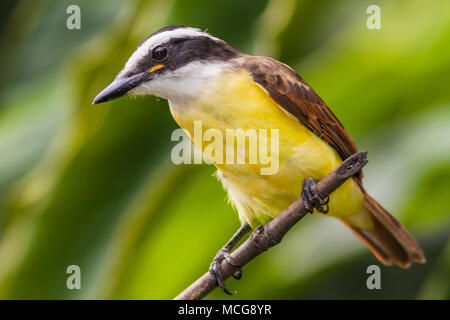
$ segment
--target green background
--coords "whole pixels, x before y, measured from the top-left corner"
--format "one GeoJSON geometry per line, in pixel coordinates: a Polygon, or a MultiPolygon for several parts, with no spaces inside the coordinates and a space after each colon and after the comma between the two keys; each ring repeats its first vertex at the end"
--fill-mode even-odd
{"type": "Polygon", "coordinates": [[[170,23],[206,29],[244,52],[274,57],[292,66],[329,105],[354,138],[361,150],[369,150],[369,163],[365,169],[365,184],[368,190],[416,236],[426,252],[428,263],[405,270],[395,267],[381,267],[381,290],[368,290],[366,267],[378,263],[344,226],[326,217],[308,216],[289,233],[281,244],[260,256],[244,268],[243,280],[227,280],[228,288],[240,292],[231,298],[217,289],[209,295],[209,299],[347,299],[450,299],[450,248],[449,244],[450,204],[450,1],[358,1],[231,0],[223,1],[199,0],[182,1],[65,0],[61,1],[1,1],[0,68],[0,299],[171,299],[207,270],[213,256],[239,226],[237,215],[226,201],[226,194],[213,176],[214,168],[206,165],[173,166],[170,157],[172,131],[177,127],[170,114],[166,101],[152,97],[124,98],[106,104],[91,106],[92,98],[111,81],[140,42],[149,34],[170,23]],[[68,30],[66,7],[75,3],[81,7],[81,30],[68,30]],[[381,7],[381,30],[368,30],[366,7],[375,3],[381,7]],[[70,264],[81,267],[81,290],[68,290],[66,269],[70,264]]]}

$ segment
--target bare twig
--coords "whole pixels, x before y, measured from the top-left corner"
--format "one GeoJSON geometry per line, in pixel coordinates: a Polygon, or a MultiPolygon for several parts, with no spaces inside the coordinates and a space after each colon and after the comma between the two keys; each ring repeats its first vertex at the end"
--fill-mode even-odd
{"type": "MultiPolygon", "coordinates": [[[[256,228],[249,238],[231,254],[232,259],[239,265],[243,266],[260,254],[269,248],[279,243],[287,232],[301,219],[308,213],[301,198],[299,198],[280,214],[270,222],[263,226],[256,228]]],[[[346,159],[338,168],[322,179],[316,185],[316,190],[321,198],[325,198],[342,184],[349,178],[356,174],[367,162],[367,152],[359,152],[346,159]]],[[[207,272],[176,297],[175,300],[196,300],[204,297],[216,287],[216,283],[209,272],[207,272]]],[[[224,280],[238,270],[224,260],[220,267],[220,273],[224,280]]]]}

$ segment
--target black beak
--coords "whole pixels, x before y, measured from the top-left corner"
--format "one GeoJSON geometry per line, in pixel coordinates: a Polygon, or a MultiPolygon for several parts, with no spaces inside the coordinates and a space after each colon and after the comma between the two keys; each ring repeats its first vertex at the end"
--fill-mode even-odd
{"type": "Polygon", "coordinates": [[[150,73],[146,71],[127,78],[120,79],[116,79],[108,86],[99,93],[93,100],[92,104],[97,104],[109,101],[120,97],[124,95],[134,88],[138,86],[142,83],[148,81],[152,79],[152,77],[150,73]]]}

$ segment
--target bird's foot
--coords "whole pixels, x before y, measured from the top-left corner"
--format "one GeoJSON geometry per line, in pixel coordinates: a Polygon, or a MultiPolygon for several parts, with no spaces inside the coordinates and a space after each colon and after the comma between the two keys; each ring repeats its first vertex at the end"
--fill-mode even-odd
{"type": "Polygon", "coordinates": [[[329,201],[329,196],[325,199],[320,198],[317,192],[315,187],[316,181],[311,178],[306,178],[303,180],[301,196],[305,206],[308,212],[313,213],[314,207],[318,211],[324,214],[328,213],[329,209],[328,203],[329,201]]]}
{"type": "Polygon", "coordinates": [[[215,280],[217,285],[226,293],[230,295],[236,294],[236,292],[231,292],[227,289],[220,273],[220,266],[222,261],[225,260],[232,266],[238,269],[232,276],[236,279],[240,279],[242,275],[241,266],[237,265],[237,263],[231,258],[231,254],[229,250],[223,248],[219,250],[212,262],[209,271],[215,280]]]}

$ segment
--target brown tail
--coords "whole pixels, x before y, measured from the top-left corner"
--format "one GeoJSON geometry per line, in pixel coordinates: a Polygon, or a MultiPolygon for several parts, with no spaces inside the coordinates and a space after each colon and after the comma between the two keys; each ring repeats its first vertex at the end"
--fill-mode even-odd
{"type": "Polygon", "coordinates": [[[344,223],[371,251],[383,264],[388,265],[396,264],[403,268],[408,268],[412,262],[416,262],[425,263],[426,261],[424,253],[417,242],[394,217],[373,198],[365,193],[365,208],[372,216],[374,223],[374,228],[371,230],[361,230],[354,227],[345,222],[344,223]]]}

